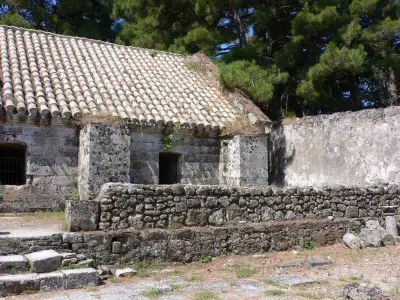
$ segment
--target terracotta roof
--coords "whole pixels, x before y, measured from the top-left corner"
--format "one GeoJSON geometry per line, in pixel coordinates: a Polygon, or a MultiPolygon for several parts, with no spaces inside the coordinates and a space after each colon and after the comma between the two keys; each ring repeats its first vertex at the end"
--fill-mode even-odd
{"type": "Polygon", "coordinates": [[[124,46],[76,37],[65,36],[39,31],[6,26],[0,26],[0,53],[2,89],[0,97],[0,110],[5,109],[8,114],[14,114],[46,117],[79,119],[85,114],[110,114],[132,122],[166,124],[177,122],[190,126],[203,126],[215,129],[236,118],[240,112],[227,98],[219,87],[218,81],[189,66],[187,62],[191,57],[147,49],[124,46]]]}

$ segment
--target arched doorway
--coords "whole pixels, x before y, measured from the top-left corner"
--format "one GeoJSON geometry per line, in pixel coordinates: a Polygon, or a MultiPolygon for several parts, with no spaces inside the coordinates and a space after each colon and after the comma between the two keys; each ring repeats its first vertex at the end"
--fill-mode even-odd
{"type": "Polygon", "coordinates": [[[21,185],[25,184],[26,178],[25,170],[26,162],[26,146],[21,143],[11,143],[7,142],[3,143],[0,142],[0,185],[21,185]]]}

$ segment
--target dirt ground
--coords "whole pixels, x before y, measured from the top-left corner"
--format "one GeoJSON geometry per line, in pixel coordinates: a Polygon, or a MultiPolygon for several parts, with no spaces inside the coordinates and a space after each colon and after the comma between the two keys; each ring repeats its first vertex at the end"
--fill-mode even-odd
{"type": "Polygon", "coordinates": [[[34,212],[32,213],[18,213],[14,214],[10,213],[6,214],[0,214],[0,231],[4,232],[8,231],[19,230],[30,230],[28,229],[36,230],[42,228],[47,228],[45,229],[53,228],[59,230],[64,224],[65,212],[34,212]]]}
{"type": "Polygon", "coordinates": [[[210,262],[208,257],[204,257],[202,262],[197,262],[184,265],[147,262],[134,266],[138,271],[138,275],[130,278],[112,278],[102,286],[94,287],[78,290],[73,290],[9,297],[11,299],[54,299],[58,300],[77,299],[147,299],[151,298],[162,299],[187,299],[200,300],[223,299],[343,299],[343,287],[350,283],[360,283],[368,286],[381,288],[390,299],[400,299],[400,245],[389,246],[380,248],[368,248],[361,250],[348,250],[343,244],[339,243],[331,246],[271,253],[266,253],[249,256],[229,256],[213,258],[210,262]],[[323,259],[332,261],[331,265],[312,267],[303,265],[295,267],[280,269],[276,268],[277,264],[299,263],[306,259],[323,259]],[[314,280],[314,282],[297,286],[281,284],[275,281],[276,277],[282,275],[291,275],[314,280]]]}

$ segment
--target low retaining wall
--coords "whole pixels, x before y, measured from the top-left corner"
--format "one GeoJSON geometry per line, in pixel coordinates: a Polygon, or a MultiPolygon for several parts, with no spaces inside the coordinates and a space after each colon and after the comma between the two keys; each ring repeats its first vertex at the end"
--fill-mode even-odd
{"type": "Polygon", "coordinates": [[[95,260],[96,264],[104,264],[127,263],[148,259],[187,262],[199,260],[204,255],[217,256],[221,254],[236,254],[245,255],[263,252],[288,250],[300,246],[306,241],[312,241],[317,245],[332,244],[341,239],[348,230],[356,230],[365,223],[363,219],[340,219],[332,221],[325,220],[291,221],[279,222],[275,221],[252,224],[240,224],[223,227],[196,227],[176,229],[148,229],[136,230],[132,229],[111,231],[99,231],[76,233],[61,233],[46,237],[37,238],[37,243],[34,239],[20,238],[0,238],[0,255],[13,254],[21,254],[44,249],[53,249],[57,250],[68,249],[77,253],[81,253],[95,260]]]}
{"type": "Polygon", "coordinates": [[[399,214],[400,190],[399,186],[362,188],[335,188],[317,189],[309,188],[305,189],[241,188],[223,186],[165,185],[140,185],[113,183],[109,183],[104,185],[96,201],[81,201],[71,202],[67,205],[69,229],[73,231],[86,230],[111,230],[131,228],[139,229],[144,228],[164,228],[178,224],[182,224],[186,226],[223,226],[229,224],[236,224],[242,221],[254,223],[271,220],[290,220],[319,219],[331,216],[338,218],[342,217],[351,218],[365,217],[378,218],[388,214],[399,214]]]}

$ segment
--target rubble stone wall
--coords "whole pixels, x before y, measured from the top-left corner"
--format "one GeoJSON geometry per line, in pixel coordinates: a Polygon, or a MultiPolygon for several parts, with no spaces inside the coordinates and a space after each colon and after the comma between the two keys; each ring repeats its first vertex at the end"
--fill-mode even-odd
{"type": "Polygon", "coordinates": [[[76,193],[77,177],[78,155],[78,132],[76,128],[61,126],[53,126],[34,124],[4,123],[0,125],[0,143],[9,143],[18,142],[26,145],[26,184],[19,186],[5,186],[0,185],[0,213],[33,211],[38,210],[51,210],[60,211],[64,209],[65,205],[65,200],[71,193],[76,193]]]}
{"type": "MultiPolygon", "coordinates": [[[[390,214],[400,214],[400,186],[360,188],[346,188],[342,187],[321,189],[308,189],[241,188],[222,186],[208,186],[176,185],[164,186],[109,183],[104,185],[97,199],[100,208],[93,213],[99,213],[99,218],[93,216],[93,220],[99,220],[98,229],[103,230],[112,230],[130,228],[168,228],[181,224],[188,226],[222,226],[228,224],[236,224],[241,222],[259,222],[271,220],[290,220],[321,219],[330,216],[352,218],[366,217],[377,218],[390,214]]],[[[82,216],[84,223],[89,216],[82,216]]],[[[79,219],[71,223],[79,224],[79,219]]]]}
{"type": "Polygon", "coordinates": [[[282,124],[274,127],[271,134],[270,165],[270,183],[279,185],[296,187],[313,186],[319,187],[336,185],[353,186],[364,186],[390,184],[399,184],[400,180],[400,107],[394,106],[382,109],[371,109],[354,112],[337,113],[329,115],[306,117],[299,119],[287,120],[282,124]]]}
{"type": "Polygon", "coordinates": [[[288,250],[302,245],[307,241],[312,241],[317,245],[323,245],[332,244],[341,239],[348,230],[356,230],[363,224],[364,220],[353,220],[343,219],[333,221],[323,220],[305,221],[265,222],[254,224],[240,224],[224,227],[199,227],[175,229],[155,229],[103,231],[68,233],[62,233],[34,239],[30,238],[12,238],[0,237],[0,255],[13,254],[22,254],[45,249],[63,250],[68,249],[94,259],[96,264],[121,264],[144,260],[158,260],[188,262],[200,260],[203,255],[217,256],[223,254],[236,254],[245,255],[264,252],[288,250]]]}

